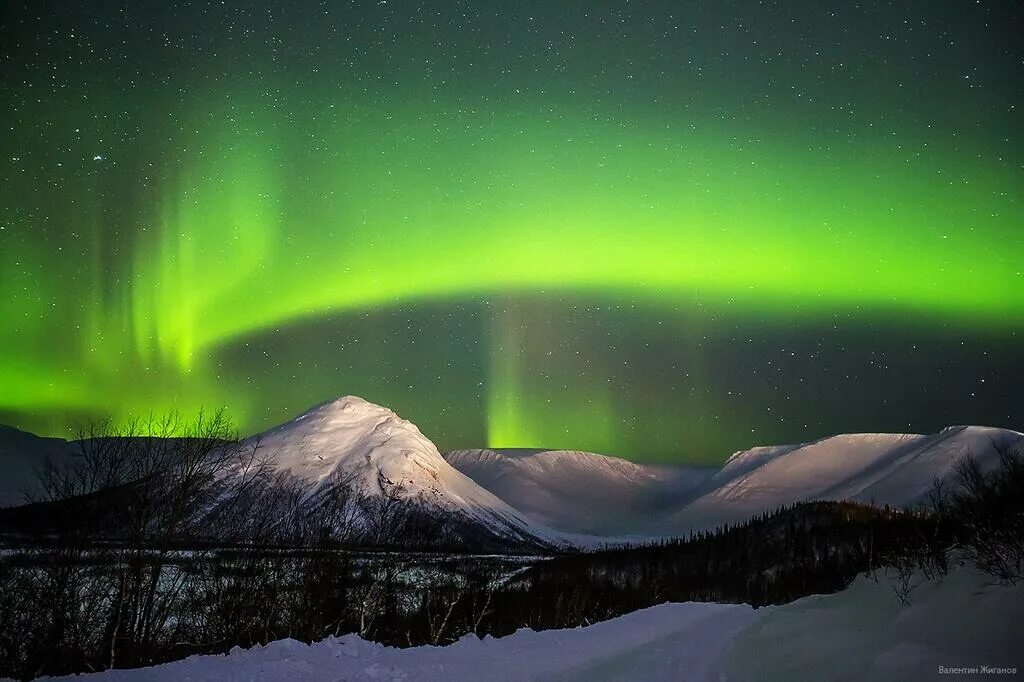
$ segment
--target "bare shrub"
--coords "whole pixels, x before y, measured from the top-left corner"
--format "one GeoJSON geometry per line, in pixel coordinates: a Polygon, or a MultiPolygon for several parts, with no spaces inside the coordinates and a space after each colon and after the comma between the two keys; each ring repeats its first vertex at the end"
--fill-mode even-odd
{"type": "Polygon", "coordinates": [[[1024,457],[1021,452],[998,446],[999,466],[990,473],[984,473],[974,457],[965,457],[957,463],[955,470],[956,491],[950,496],[947,515],[957,527],[958,544],[968,559],[978,568],[999,581],[1012,584],[1021,579],[1024,568],[1024,457]]]}

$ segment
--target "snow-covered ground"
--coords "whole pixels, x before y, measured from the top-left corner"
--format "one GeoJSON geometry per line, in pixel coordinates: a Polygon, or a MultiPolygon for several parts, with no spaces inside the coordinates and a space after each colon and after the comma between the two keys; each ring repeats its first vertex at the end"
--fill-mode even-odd
{"type": "Polygon", "coordinates": [[[722,680],[737,682],[797,680],[872,681],[1014,679],[1024,676],[1024,583],[1013,586],[992,585],[988,577],[964,566],[938,581],[918,580],[906,606],[901,606],[883,574],[876,581],[861,575],[848,589],[834,595],[808,597],[782,607],[769,608],[737,637],[721,666],[722,680]],[[939,668],[980,668],[977,674],[940,674],[939,668]],[[1018,669],[1018,674],[982,673],[980,667],[1018,669]]]}
{"type": "Polygon", "coordinates": [[[309,646],[289,639],[223,656],[198,656],[153,668],[105,672],[88,678],[145,682],[275,680],[284,682],[394,680],[425,682],[560,680],[680,680],[702,682],[870,680],[973,679],[970,675],[939,675],[939,667],[1024,667],[1024,637],[1018,623],[1024,614],[1024,586],[993,586],[974,570],[962,567],[940,581],[920,584],[910,595],[911,605],[902,607],[883,575],[876,581],[862,575],[848,590],[834,595],[808,597],[785,606],[754,609],[741,605],[695,603],[665,604],[579,629],[538,632],[523,630],[501,639],[467,637],[450,646],[394,649],[361,640],[353,635],[329,639],[309,646]]]}
{"type": "Polygon", "coordinates": [[[182,661],[146,669],[115,671],[87,676],[90,680],[129,680],[141,682],[277,680],[284,682],[395,680],[429,682],[549,680],[652,679],[710,680],[718,658],[737,632],[757,619],[757,613],[748,606],[699,603],[661,605],[583,628],[537,632],[523,629],[508,637],[479,639],[471,635],[450,646],[396,649],[365,641],[354,635],[328,639],[310,646],[289,639],[224,656],[196,656],[182,661]]]}

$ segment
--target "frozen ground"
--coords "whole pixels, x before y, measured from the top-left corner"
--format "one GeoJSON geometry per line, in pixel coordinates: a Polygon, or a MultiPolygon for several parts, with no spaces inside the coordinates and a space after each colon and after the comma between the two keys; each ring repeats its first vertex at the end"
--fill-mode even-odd
{"type": "MultiPolygon", "coordinates": [[[[859,578],[847,591],[834,595],[809,597],[785,606],[754,610],[746,606],[702,603],[664,604],[581,629],[538,632],[523,630],[501,639],[467,637],[452,646],[391,649],[349,635],[308,646],[290,639],[224,656],[201,656],[147,669],[106,672],[95,676],[99,681],[118,680],[163,682],[228,680],[332,681],[403,680],[422,682],[553,680],[676,680],[718,682],[817,680],[884,680],[979,679],[976,675],[939,675],[939,667],[1024,667],[1024,634],[1019,625],[1024,612],[1024,586],[993,586],[973,570],[960,568],[941,581],[920,584],[910,595],[911,605],[902,607],[885,579],[859,578]]],[[[1015,679],[1015,675],[1002,674],[994,679],[1015,679]]]]}

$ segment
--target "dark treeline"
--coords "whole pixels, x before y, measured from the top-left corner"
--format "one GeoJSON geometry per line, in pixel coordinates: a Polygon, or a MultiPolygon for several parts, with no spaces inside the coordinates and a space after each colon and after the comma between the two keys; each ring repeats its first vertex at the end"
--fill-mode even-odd
{"type": "MultiPolygon", "coordinates": [[[[332,481],[313,497],[292,482],[268,477],[256,447],[231,439],[218,415],[184,429],[170,429],[180,445],[171,448],[171,439],[97,438],[78,466],[42,472],[45,496],[32,510],[0,515],[18,549],[0,560],[0,674],[19,678],[149,664],[290,637],[307,642],[349,633],[393,645],[446,644],[468,634],[503,636],[523,627],[538,629],[580,626],[667,601],[708,600],[765,605],[843,589],[859,572],[874,572],[892,585],[896,599],[911,600],[915,579],[944,574],[951,549],[1000,581],[1019,580],[1024,559],[1024,463],[1008,451],[995,471],[983,472],[973,460],[963,460],[950,484],[935,486],[925,507],[905,511],[840,502],[803,502],[730,527],[650,545],[541,556],[496,556],[465,553],[473,544],[493,551],[496,540],[467,526],[423,515],[392,482],[381,479],[377,496],[364,495],[347,481],[332,481]]],[[[532,548],[514,540],[509,547],[520,553],[532,548]]]]}
{"type": "Polygon", "coordinates": [[[555,559],[543,566],[543,580],[560,590],[574,582],[615,595],[633,610],[638,602],[647,598],[649,605],[665,601],[708,601],[749,603],[754,606],[783,603],[811,593],[827,593],[843,589],[856,574],[884,564],[912,539],[935,531],[930,516],[845,502],[812,502],[792,505],[760,516],[748,522],[654,545],[613,549],[555,559]]]}

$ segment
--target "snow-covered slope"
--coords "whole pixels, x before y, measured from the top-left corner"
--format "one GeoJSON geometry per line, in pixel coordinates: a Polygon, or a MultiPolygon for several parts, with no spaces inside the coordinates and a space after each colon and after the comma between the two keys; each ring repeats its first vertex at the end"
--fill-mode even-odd
{"type": "Polygon", "coordinates": [[[793,679],[894,682],[917,680],[1017,679],[1022,668],[1020,614],[1024,612],[1024,585],[1009,586],[993,584],[991,577],[964,565],[938,580],[928,580],[918,573],[907,605],[901,605],[891,588],[892,577],[880,572],[876,579],[861,574],[845,591],[830,595],[809,596],[784,606],[765,608],[761,617],[738,634],[721,662],[718,679],[733,682],[787,682],[793,679]],[[978,668],[977,673],[939,673],[939,668],[978,668]],[[991,669],[1016,668],[1018,672],[981,672],[981,665],[991,669]]]}
{"type": "Polygon", "coordinates": [[[597,454],[558,450],[457,450],[444,455],[453,466],[534,520],[562,530],[608,536],[637,535],[675,535],[743,520],[780,506],[808,500],[849,500],[901,506],[921,500],[936,478],[947,477],[960,458],[973,455],[985,469],[996,465],[999,447],[1024,445],[1024,434],[991,427],[956,426],[931,435],[885,434],[855,434],[839,435],[804,444],[758,447],[733,454],[720,469],[643,465],[597,454]]]}
{"type": "Polygon", "coordinates": [[[36,493],[36,472],[38,467],[49,459],[57,463],[64,461],[71,451],[69,444],[64,440],[56,438],[44,438],[6,426],[0,426],[0,507],[14,506],[26,503],[26,494],[36,493]]]}
{"type": "Polygon", "coordinates": [[[466,636],[452,645],[394,648],[363,640],[354,633],[308,645],[289,638],[249,649],[234,648],[228,656],[198,656],[149,668],[111,671],[62,679],[121,680],[159,682],[186,680],[194,682],[247,682],[264,679],[285,682],[313,682],[328,681],[367,682],[378,680],[413,682],[577,682],[633,680],[647,682],[675,681],[708,682],[719,680],[714,673],[722,654],[739,630],[756,620],[759,614],[747,605],[703,603],[664,604],[582,628],[535,632],[524,628],[504,638],[466,636]]]}
{"type": "Polygon", "coordinates": [[[564,531],[605,535],[637,533],[651,526],[653,521],[683,504],[715,471],[709,468],[644,465],[613,457],[584,452],[561,450],[477,449],[452,451],[445,454],[445,459],[457,469],[534,520],[564,531]]]}
{"type": "Polygon", "coordinates": [[[880,505],[902,506],[920,501],[936,479],[948,476],[961,457],[972,456],[987,470],[998,463],[998,447],[1015,447],[1024,443],[1024,434],[1009,430],[974,426],[957,426],[929,435],[883,434],[857,434],[839,435],[806,444],[754,448],[734,454],[717,473],[705,482],[699,494],[665,522],[665,532],[683,532],[690,529],[712,527],[722,523],[744,520],[763,511],[804,500],[853,500],[880,505]]]}
{"type": "Polygon", "coordinates": [[[530,519],[450,465],[416,426],[387,409],[354,396],[347,396],[317,406],[289,422],[250,439],[258,439],[263,454],[277,471],[286,472],[305,484],[311,497],[339,476],[350,479],[350,484],[369,496],[383,494],[381,483],[401,491],[401,497],[415,501],[428,511],[451,515],[456,514],[484,526],[500,536],[516,540],[539,540],[545,543],[563,544],[567,541],[562,535],[530,519]]]}
{"type": "MultiPolygon", "coordinates": [[[[1020,667],[1019,615],[1024,611],[1024,586],[997,586],[971,569],[960,568],[941,580],[922,584],[910,594],[910,606],[901,606],[883,574],[877,581],[861,576],[849,589],[833,595],[808,597],[786,605],[753,609],[745,605],[698,603],[666,603],[582,628],[538,632],[522,629],[507,637],[478,639],[472,634],[447,647],[389,648],[349,634],[310,645],[287,639],[221,656],[198,656],[150,668],[109,671],[73,679],[151,681],[190,680],[194,682],[268,680],[291,682],[322,680],[415,680],[423,682],[516,681],[627,681],[684,680],[688,682],[890,681],[970,678],[938,674],[938,665],[949,668],[973,666],[1020,667]]],[[[980,677],[1016,678],[1006,673],[980,677]]]]}

